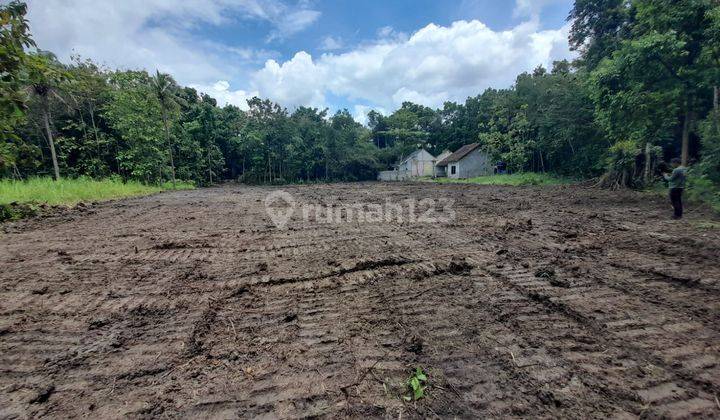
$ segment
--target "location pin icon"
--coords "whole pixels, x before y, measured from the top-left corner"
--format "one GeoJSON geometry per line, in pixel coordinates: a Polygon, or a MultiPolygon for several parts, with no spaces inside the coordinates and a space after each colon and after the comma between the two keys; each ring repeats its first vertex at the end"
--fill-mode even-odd
{"type": "Polygon", "coordinates": [[[266,211],[272,221],[278,229],[284,230],[295,211],[296,206],[296,202],[293,196],[289,193],[282,190],[271,192],[266,198],[265,203],[266,211]],[[277,207],[272,205],[283,202],[285,203],[286,207],[277,207]]]}

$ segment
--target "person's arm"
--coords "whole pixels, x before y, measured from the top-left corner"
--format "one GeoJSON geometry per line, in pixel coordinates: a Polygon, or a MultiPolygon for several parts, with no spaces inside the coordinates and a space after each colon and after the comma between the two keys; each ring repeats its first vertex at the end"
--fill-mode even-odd
{"type": "Polygon", "coordinates": [[[682,177],[682,171],[679,169],[681,168],[677,168],[673,170],[670,176],[666,176],[666,180],[669,182],[676,181],[682,177]]]}

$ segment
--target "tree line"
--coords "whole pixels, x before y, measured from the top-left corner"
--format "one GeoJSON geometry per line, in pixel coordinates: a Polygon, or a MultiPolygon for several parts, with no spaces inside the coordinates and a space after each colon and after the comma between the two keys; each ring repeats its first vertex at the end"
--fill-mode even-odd
{"type": "Polygon", "coordinates": [[[371,179],[420,146],[436,154],[477,141],[496,159],[506,162],[512,171],[548,172],[579,177],[597,177],[608,187],[640,186],[652,182],[661,163],[679,155],[701,178],[720,184],[720,111],[717,104],[720,81],[720,2],[716,0],[576,0],[568,18],[572,23],[569,42],[580,58],[521,74],[511,88],[487,90],[460,103],[446,102],[440,110],[408,102],[388,116],[371,110],[366,127],[356,122],[346,109],[330,114],[328,110],[300,107],[291,111],[266,99],[252,98],[246,111],[231,105],[219,107],[214,98],[178,84],[169,74],[107,69],[80,56],[61,64],[52,53],[39,49],[33,42],[25,15],[26,5],[16,1],[0,7],[0,135],[0,176],[23,178],[35,175],[108,177],[113,176],[153,183],[183,179],[205,185],[225,178],[257,183],[371,179]]]}

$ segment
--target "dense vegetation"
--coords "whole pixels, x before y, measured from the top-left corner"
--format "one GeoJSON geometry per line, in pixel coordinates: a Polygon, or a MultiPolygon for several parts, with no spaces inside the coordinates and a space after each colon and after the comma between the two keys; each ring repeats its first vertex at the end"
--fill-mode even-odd
{"type": "Polygon", "coordinates": [[[0,176],[22,178],[37,176],[105,178],[114,175],[146,183],[186,180],[202,185],[225,179],[267,183],[325,180],[373,180],[378,170],[386,169],[400,157],[422,145],[434,153],[479,141],[496,159],[506,161],[513,171],[547,172],[576,177],[602,176],[600,181],[609,187],[642,186],[655,180],[660,163],[678,155],[693,166],[694,177],[707,187],[720,182],[720,116],[717,87],[720,83],[720,3],[716,0],[576,0],[569,17],[573,24],[569,42],[581,55],[575,62],[556,62],[551,70],[538,67],[534,72],[519,75],[513,88],[490,89],[461,103],[446,102],[441,110],[407,102],[390,115],[370,112],[368,128],[357,123],[345,109],[330,116],[329,111],[303,107],[290,111],[267,100],[251,99],[248,112],[233,106],[219,107],[213,98],[178,84],[167,74],[106,69],[79,57],[65,64],[34,45],[25,17],[26,6],[16,1],[0,7],[0,176]]]}

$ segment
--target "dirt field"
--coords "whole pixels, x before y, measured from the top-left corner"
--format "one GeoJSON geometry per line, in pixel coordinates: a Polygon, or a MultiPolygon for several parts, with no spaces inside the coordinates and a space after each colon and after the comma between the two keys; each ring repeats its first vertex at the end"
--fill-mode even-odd
{"type": "Polygon", "coordinates": [[[264,198],[273,188],[235,186],[170,193],[83,208],[49,218],[8,226],[0,241],[0,418],[15,417],[284,417],[584,417],[719,417],[720,385],[720,230],[697,227],[710,216],[690,207],[688,221],[672,222],[666,202],[632,192],[614,193],[578,187],[490,187],[459,185],[367,183],[285,187],[300,202],[323,204],[376,203],[413,198],[453,198],[457,219],[449,223],[305,223],[301,217],[289,221],[288,230],[277,230],[265,212],[264,198]],[[418,365],[430,375],[425,398],[415,402],[403,401],[404,383],[418,365]]]}

